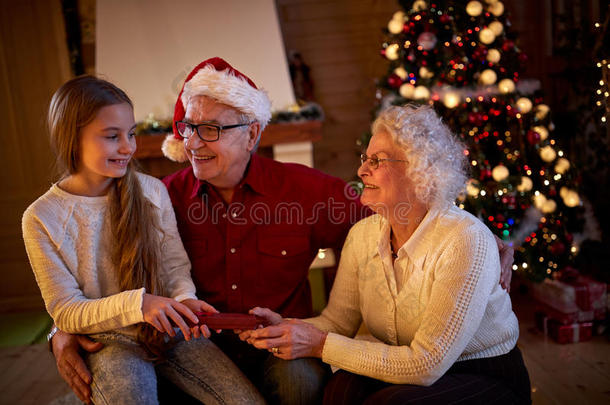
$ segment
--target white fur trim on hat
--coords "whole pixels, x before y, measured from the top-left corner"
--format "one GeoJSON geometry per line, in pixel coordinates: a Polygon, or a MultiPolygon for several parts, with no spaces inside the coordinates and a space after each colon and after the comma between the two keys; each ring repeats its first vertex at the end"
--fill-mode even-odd
{"type": "Polygon", "coordinates": [[[207,65],[202,68],[193,76],[191,80],[185,83],[181,99],[183,105],[186,109],[189,99],[194,96],[201,95],[210,97],[221,103],[231,106],[244,113],[253,117],[261,124],[261,132],[269,121],[271,117],[271,103],[266,93],[263,89],[257,89],[251,86],[245,79],[235,76],[228,68],[222,71],[218,71],[211,65],[207,65]]]}
{"type": "Polygon", "coordinates": [[[184,143],[182,139],[175,138],[173,133],[169,133],[164,140],[161,148],[164,155],[171,160],[178,162],[186,162],[188,159],[185,149],[184,143]]]}

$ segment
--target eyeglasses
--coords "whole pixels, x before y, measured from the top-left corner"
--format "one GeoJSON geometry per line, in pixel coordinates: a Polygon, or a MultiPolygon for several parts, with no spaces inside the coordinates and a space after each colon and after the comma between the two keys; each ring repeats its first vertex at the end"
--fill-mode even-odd
{"type": "Polygon", "coordinates": [[[379,167],[379,163],[384,161],[397,162],[408,162],[407,160],[403,160],[384,158],[378,158],[374,153],[372,156],[368,156],[364,153],[360,155],[361,166],[362,165],[366,162],[368,162],[369,166],[374,170],[378,168],[379,167]]]}
{"type": "Polygon", "coordinates": [[[249,126],[253,122],[237,124],[229,125],[217,125],[208,123],[196,124],[180,121],[176,121],[175,124],[178,132],[181,137],[188,139],[196,132],[201,140],[205,142],[214,142],[219,140],[221,131],[240,127],[249,126]]]}

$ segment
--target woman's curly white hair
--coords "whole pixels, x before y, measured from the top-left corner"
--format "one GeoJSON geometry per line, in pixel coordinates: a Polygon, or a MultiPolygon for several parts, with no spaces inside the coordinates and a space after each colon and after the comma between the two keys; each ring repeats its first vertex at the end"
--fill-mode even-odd
{"type": "Polygon", "coordinates": [[[444,207],[454,202],[458,195],[465,185],[467,177],[466,172],[467,162],[464,152],[466,148],[464,144],[456,138],[431,107],[427,106],[407,105],[402,107],[394,106],[382,111],[372,125],[372,134],[384,131],[388,133],[399,147],[404,150],[408,163],[406,167],[406,173],[415,188],[415,195],[418,200],[425,203],[429,207],[444,207]]]}

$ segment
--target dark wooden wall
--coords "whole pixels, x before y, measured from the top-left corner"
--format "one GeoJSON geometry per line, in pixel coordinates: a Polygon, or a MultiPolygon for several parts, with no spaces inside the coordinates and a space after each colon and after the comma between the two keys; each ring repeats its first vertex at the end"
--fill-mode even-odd
{"type": "Polygon", "coordinates": [[[52,181],[53,164],[46,130],[44,124],[49,101],[55,89],[70,77],[70,73],[60,1],[26,0],[20,1],[0,0],[0,112],[2,125],[0,155],[0,182],[2,186],[0,199],[0,311],[23,310],[42,307],[42,300],[27,260],[21,233],[21,216],[28,205],[49,188],[52,181]]]}
{"type": "Polygon", "coordinates": [[[347,180],[354,178],[358,165],[358,155],[360,151],[355,141],[369,128],[375,100],[375,79],[387,69],[383,59],[378,53],[383,39],[382,29],[398,9],[396,1],[366,0],[353,1],[345,0],[276,0],[278,15],[287,51],[298,51],[311,69],[316,100],[324,109],[326,118],[323,128],[323,139],[314,144],[314,167],[347,180]]]}

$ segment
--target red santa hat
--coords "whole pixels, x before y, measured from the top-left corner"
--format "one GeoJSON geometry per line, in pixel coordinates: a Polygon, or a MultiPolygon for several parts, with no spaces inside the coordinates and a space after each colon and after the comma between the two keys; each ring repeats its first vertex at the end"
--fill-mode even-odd
{"type": "Polygon", "coordinates": [[[174,161],[183,162],[188,159],[184,148],[183,138],[178,134],[175,122],[180,121],[184,118],[187,104],[191,97],[201,95],[212,98],[220,103],[228,105],[249,116],[259,122],[262,131],[271,118],[271,103],[265,91],[257,87],[252,80],[234,68],[222,58],[215,57],[201,62],[191,71],[187,77],[176,102],[173,120],[173,134],[169,134],[163,142],[162,149],[165,156],[174,161]]]}

